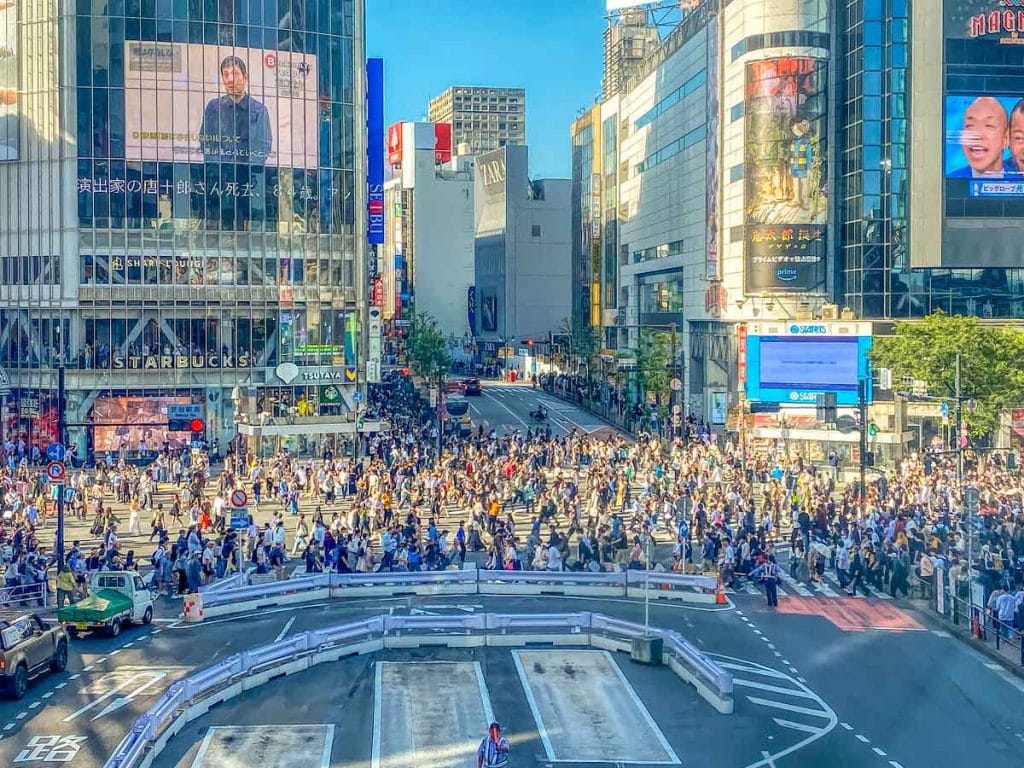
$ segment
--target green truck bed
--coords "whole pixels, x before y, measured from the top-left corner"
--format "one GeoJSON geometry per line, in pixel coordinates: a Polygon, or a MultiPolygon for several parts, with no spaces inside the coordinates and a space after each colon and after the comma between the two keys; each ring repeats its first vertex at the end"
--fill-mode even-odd
{"type": "Polygon", "coordinates": [[[79,623],[87,623],[92,624],[103,623],[113,616],[132,611],[133,605],[132,599],[115,589],[102,589],[96,591],[77,603],[59,609],[57,615],[59,621],[72,624],[79,623]]]}

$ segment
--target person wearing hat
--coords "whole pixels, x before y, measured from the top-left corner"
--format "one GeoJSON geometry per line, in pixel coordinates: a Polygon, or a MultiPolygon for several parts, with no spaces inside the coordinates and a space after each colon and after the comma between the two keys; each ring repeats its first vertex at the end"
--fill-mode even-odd
{"type": "Polygon", "coordinates": [[[481,742],[477,755],[477,768],[508,768],[510,756],[510,746],[506,738],[501,735],[501,727],[498,722],[492,722],[489,727],[488,734],[481,742]]]}

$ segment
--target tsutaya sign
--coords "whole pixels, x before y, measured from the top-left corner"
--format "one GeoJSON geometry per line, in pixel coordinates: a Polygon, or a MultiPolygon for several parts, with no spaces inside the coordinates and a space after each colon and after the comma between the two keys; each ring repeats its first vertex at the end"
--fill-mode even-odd
{"type": "Polygon", "coordinates": [[[240,353],[236,355],[221,355],[217,354],[199,355],[113,355],[112,360],[112,369],[148,370],[202,368],[221,369],[246,369],[251,367],[252,363],[251,355],[247,353],[240,353]]]}
{"type": "Polygon", "coordinates": [[[303,383],[343,383],[354,384],[356,380],[356,366],[331,367],[327,366],[315,367],[301,367],[291,363],[282,363],[273,370],[275,376],[287,385],[297,381],[303,383]]]}

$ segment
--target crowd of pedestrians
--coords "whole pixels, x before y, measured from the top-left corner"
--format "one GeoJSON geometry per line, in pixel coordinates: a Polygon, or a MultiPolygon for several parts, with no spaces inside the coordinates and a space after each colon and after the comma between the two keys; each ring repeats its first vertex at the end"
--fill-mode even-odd
{"type": "MultiPolygon", "coordinates": [[[[971,462],[960,484],[953,457],[942,454],[913,455],[872,479],[863,495],[856,484],[839,486],[834,462],[816,466],[775,446],[742,456],[736,445],[689,419],[674,438],[644,432],[635,440],[616,434],[600,438],[577,433],[555,436],[548,425],[502,434],[477,425],[468,436],[446,435],[439,452],[435,419],[408,378],[397,376],[371,391],[368,406],[391,425],[390,431],[363,438],[357,455],[299,459],[285,452],[262,459],[231,445],[222,469],[211,471],[205,455],[164,449],[144,468],[112,456],[92,468],[71,471],[68,517],[89,525],[89,537],[70,542],[68,563],[79,594],[93,569],[144,569],[156,591],[181,595],[239,570],[281,579],[295,573],[435,570],[459,566],[471,557],[480,568],[597,571],[653,567],[680,572],[718,572],[727,585],[751,579],[771,594],[782,572],[806,584],[820,583],[829,570],[849,594],[885,592],[896,598],[935,589],[935,573],[952,574],[956,595],[966,600],[970,580],[983,582],[992,613],[1010,626],[1024,624],[1024,481],[996,455],[971,462]],[[227,498],[238,487],[249,495],[249,518],[233,521],[227,498]],[[963,514],[966,488],[977,488],[980,513],[969,520],[963,514]]],[[[2,452],[3,517],[0,521],[0,550],[7,586],[43,584],[55,554],[39,545],[39,529],[52,523],[54,505],[39,462],[7,445],[2,452]]]]}

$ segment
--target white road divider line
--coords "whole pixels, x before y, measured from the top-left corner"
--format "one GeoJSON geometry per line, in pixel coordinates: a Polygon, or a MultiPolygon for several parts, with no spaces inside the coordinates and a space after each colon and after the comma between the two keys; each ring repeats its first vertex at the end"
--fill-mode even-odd
{"type": "Polygon", "coordinates": [[[295,621],[295,617],[291,617],[288,621],[275,640],[275,642],[279,642],[285,637],[295,621]]]}

